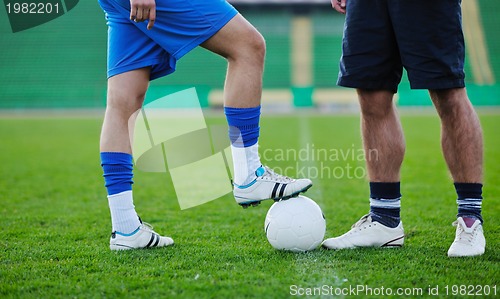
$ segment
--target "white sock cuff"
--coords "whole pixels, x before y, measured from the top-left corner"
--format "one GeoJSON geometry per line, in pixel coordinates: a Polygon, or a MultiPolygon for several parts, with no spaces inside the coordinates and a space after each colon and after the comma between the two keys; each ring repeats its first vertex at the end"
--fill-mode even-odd
{"type": "Polygon", "coordinates": [[[111,195],[108,195],[108,201],[111,209],[134,209],[135,207],[133,203],[133,199],[132,190],[128,190],[123,192],[111,195]]]}
{"type": "Polygon", "coordinates": [[[394,209],[402,207],[401,206],[401,198],[391,199],[378,199],[370,198],[370,205],[371,207],[382,208],[390,208],[394,209]]]}
{"type": "Polygon", "coordinates": [[[481,208],[482,204],[482,199],[466,198],[462,198],[464,199],[457,199],[456,203],[460,206],[462,206],[466,205],[470,207],[477,208],[481,208]]]}
{"type": "Polygon", "coordinates": [[[128,190],[126,191],[125,191],[111,195],[107,195],[108,199],[113,198],[125,196],[127,196],[127,194],[132,194],[132,190],[128,190]]]}

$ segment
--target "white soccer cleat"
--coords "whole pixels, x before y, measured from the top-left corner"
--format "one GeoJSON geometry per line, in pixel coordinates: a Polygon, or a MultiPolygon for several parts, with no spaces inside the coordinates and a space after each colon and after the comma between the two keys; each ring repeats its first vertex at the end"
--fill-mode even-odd
{"type": "Polygon", "coordinates": [[[486,243],[481,222],[477,219],[469,229],[461,216],[452,225],[457,226],[455,239],[448,251],[448,257],[458,257],[473,256],[482,255],[485,251],[485,247],[486,243]]]}
{"type": "Polygon", "coordinates": [[[173,239],[169,237],[164,237],[159,235],[153,231],[153,227],[149,224],[141,221],[141,225],[135,232],[130,235],[125,236],[119,233],[113,232],[110,241],[110,250],[126,250],[147,248],[162,247],[173,245],[174,243],[173,239]]]}
{"type": "Polygon", "coordinates": [[[234,185],[233,193],[237,203],[245,208],[250,205],[257,206],[262,200],[272,199],[276,201],[289,199],[289,198],[298,196],[300,193],[305,192],[312,186],[312,181],[308,179],[295,179],[277,174],[272,170],[266,166],[261,166],[256,171],[256,179],[250,183],[244,186],[234,185]]]}
{"type": "Polygon", "coordinates": [[[371,216],[368,213],[352,226],[352,229],[346,233],[338,237],[326,239],[322,244],[323,247],[327,249],[349,249],[361,247],[399,247],[403,246],[404,240],[404,231],[402,223],[401,221],[396,228],[390,228],[378,222],[372,220],[371,216]]]}

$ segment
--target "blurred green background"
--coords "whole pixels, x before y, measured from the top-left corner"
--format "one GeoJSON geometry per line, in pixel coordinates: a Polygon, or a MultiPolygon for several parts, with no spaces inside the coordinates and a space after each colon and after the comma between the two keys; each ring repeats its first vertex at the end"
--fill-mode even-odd
{"type": "MultiPolygon", "coordinates": [[[[22,32],[12,33],[5,10],[0,8],[0,43],[2,47],[0,58],[0,108],[18,109],[33,108],[99,108],[105,106],[106,80],[106,47],[107,29],[103,13],[96,0],[81,1],[73,10],[50,22],[22,32]]],[[[241,7],[240,12],[261,31],[267,42],[267,53],[264,86],[265,90],[293,90],[296,85],[293,79],[292,56],[292,21],[297,17],[309,19],[312,34],[310,38],[311,48],[310,84],[298,88],[326,89],[326,100],[335,103],[338,90],[344,90],[335,86],[341,49],[341,42],[344,16],[335,12],[329,5],[317,5],[310,11],[297,15],[292,7],[247,6],[241,7]]],[[[469,93],[474,105],[500,105],[500,41],[498,12],[500,8],[500,0],[476,0],[479,19],[468,28],[466,71],[469,93]],[[492,75],[485,80],[474,72],[474,67],[480,71],[489,68],[492,75]],[[480,58],[484,50],[488,55],[486,63],[480,58]]],[[[197,86],[204,105],[214,105],[208,98],[218,97],[209,93],[222,89],[226,66],[225,60],[198,47],[178,63],[177,71],[172,75],[153,81],[148,97],[152,98],[186,87],[197,86]]],[[[399,105],[430,105],[426,91],[410,91],[406,78],[403,78],[399,94],[399,105]]],[[[302,99],[296,97],[312,97],[306,93],[291,92],[294,103],[299,106],[317,105],[315,97],[302,99]]],[[[469,10],[464,1],[464,17],[469,10]]]]}

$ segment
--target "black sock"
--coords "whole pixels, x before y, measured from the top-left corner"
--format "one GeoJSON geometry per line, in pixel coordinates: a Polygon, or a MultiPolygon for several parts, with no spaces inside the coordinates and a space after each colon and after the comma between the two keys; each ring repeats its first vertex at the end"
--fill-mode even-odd
{"type": "Polygon", "coordinates": [[[482,184],[476,183],[454,183],[455,188],[458,196],[457,202],[458,206],[458,212],[457,217],[466,217],[475,218],[483,222],[483,219],[481,214],[482,196],[482,184]]]}
{"type": "Polygon", "coordinates": [[[400,201],[401,197],[400,188],[400,182],[392,182],[388,183],[384,182],[370,182],[370,215],[373,221],[375,221],[389,227],[394,228],[398,226],[400,222],[400,201]]]}

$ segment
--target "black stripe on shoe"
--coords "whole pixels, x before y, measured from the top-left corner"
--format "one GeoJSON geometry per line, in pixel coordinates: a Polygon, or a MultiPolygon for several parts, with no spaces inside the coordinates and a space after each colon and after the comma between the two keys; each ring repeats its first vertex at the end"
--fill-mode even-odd
{"type": "Polygon", "coordinates": [[[276,190],[277,192],[279,185],[280,187],[280,183],[275,183],[275,187],[274,185],[272,192],[271,197],[273,200],[276,196],[276,190]]]}
{"type": "Polygon", "coordinates": [[[150,247],[155,247],[159,244],[160,238],[160,236],[156,234],[155,233],[156,238],[156,242],[150,247]]]}
{"type": "Polygon", "coordinates": [[[154,237],[155,235],[155,240],[152,245],[148,247],[154,248],[152,247],[156,247],[156,244],[157,246],[159,241],[160,243],[160,236],[156,235],[158,234],[153,233],[154,237]]]}
{"type": "Polygon", "coordinates": [[[389,241],[386,243],[380,246],[383,247],[401,247],[404,245],[398,244],[391,244],[391,243],[399,240],[404,238],[405,237],[404,235],[402,236],[397,238],[389,241]]]}
{"type": "Polygon", "coordinates": [[[155,234],[153,233],[152,232],[151,238],[149,242],[145,247],[147,248],[148,247],[152,244],[155,238],[155,234]]]}
{"type": "Polygon", "coordinates": [[[283,197],[284,192],[287,185],[288,184],[282,184],[282,185],[279,192],[279,196],[280,198],[283,197]]]}

